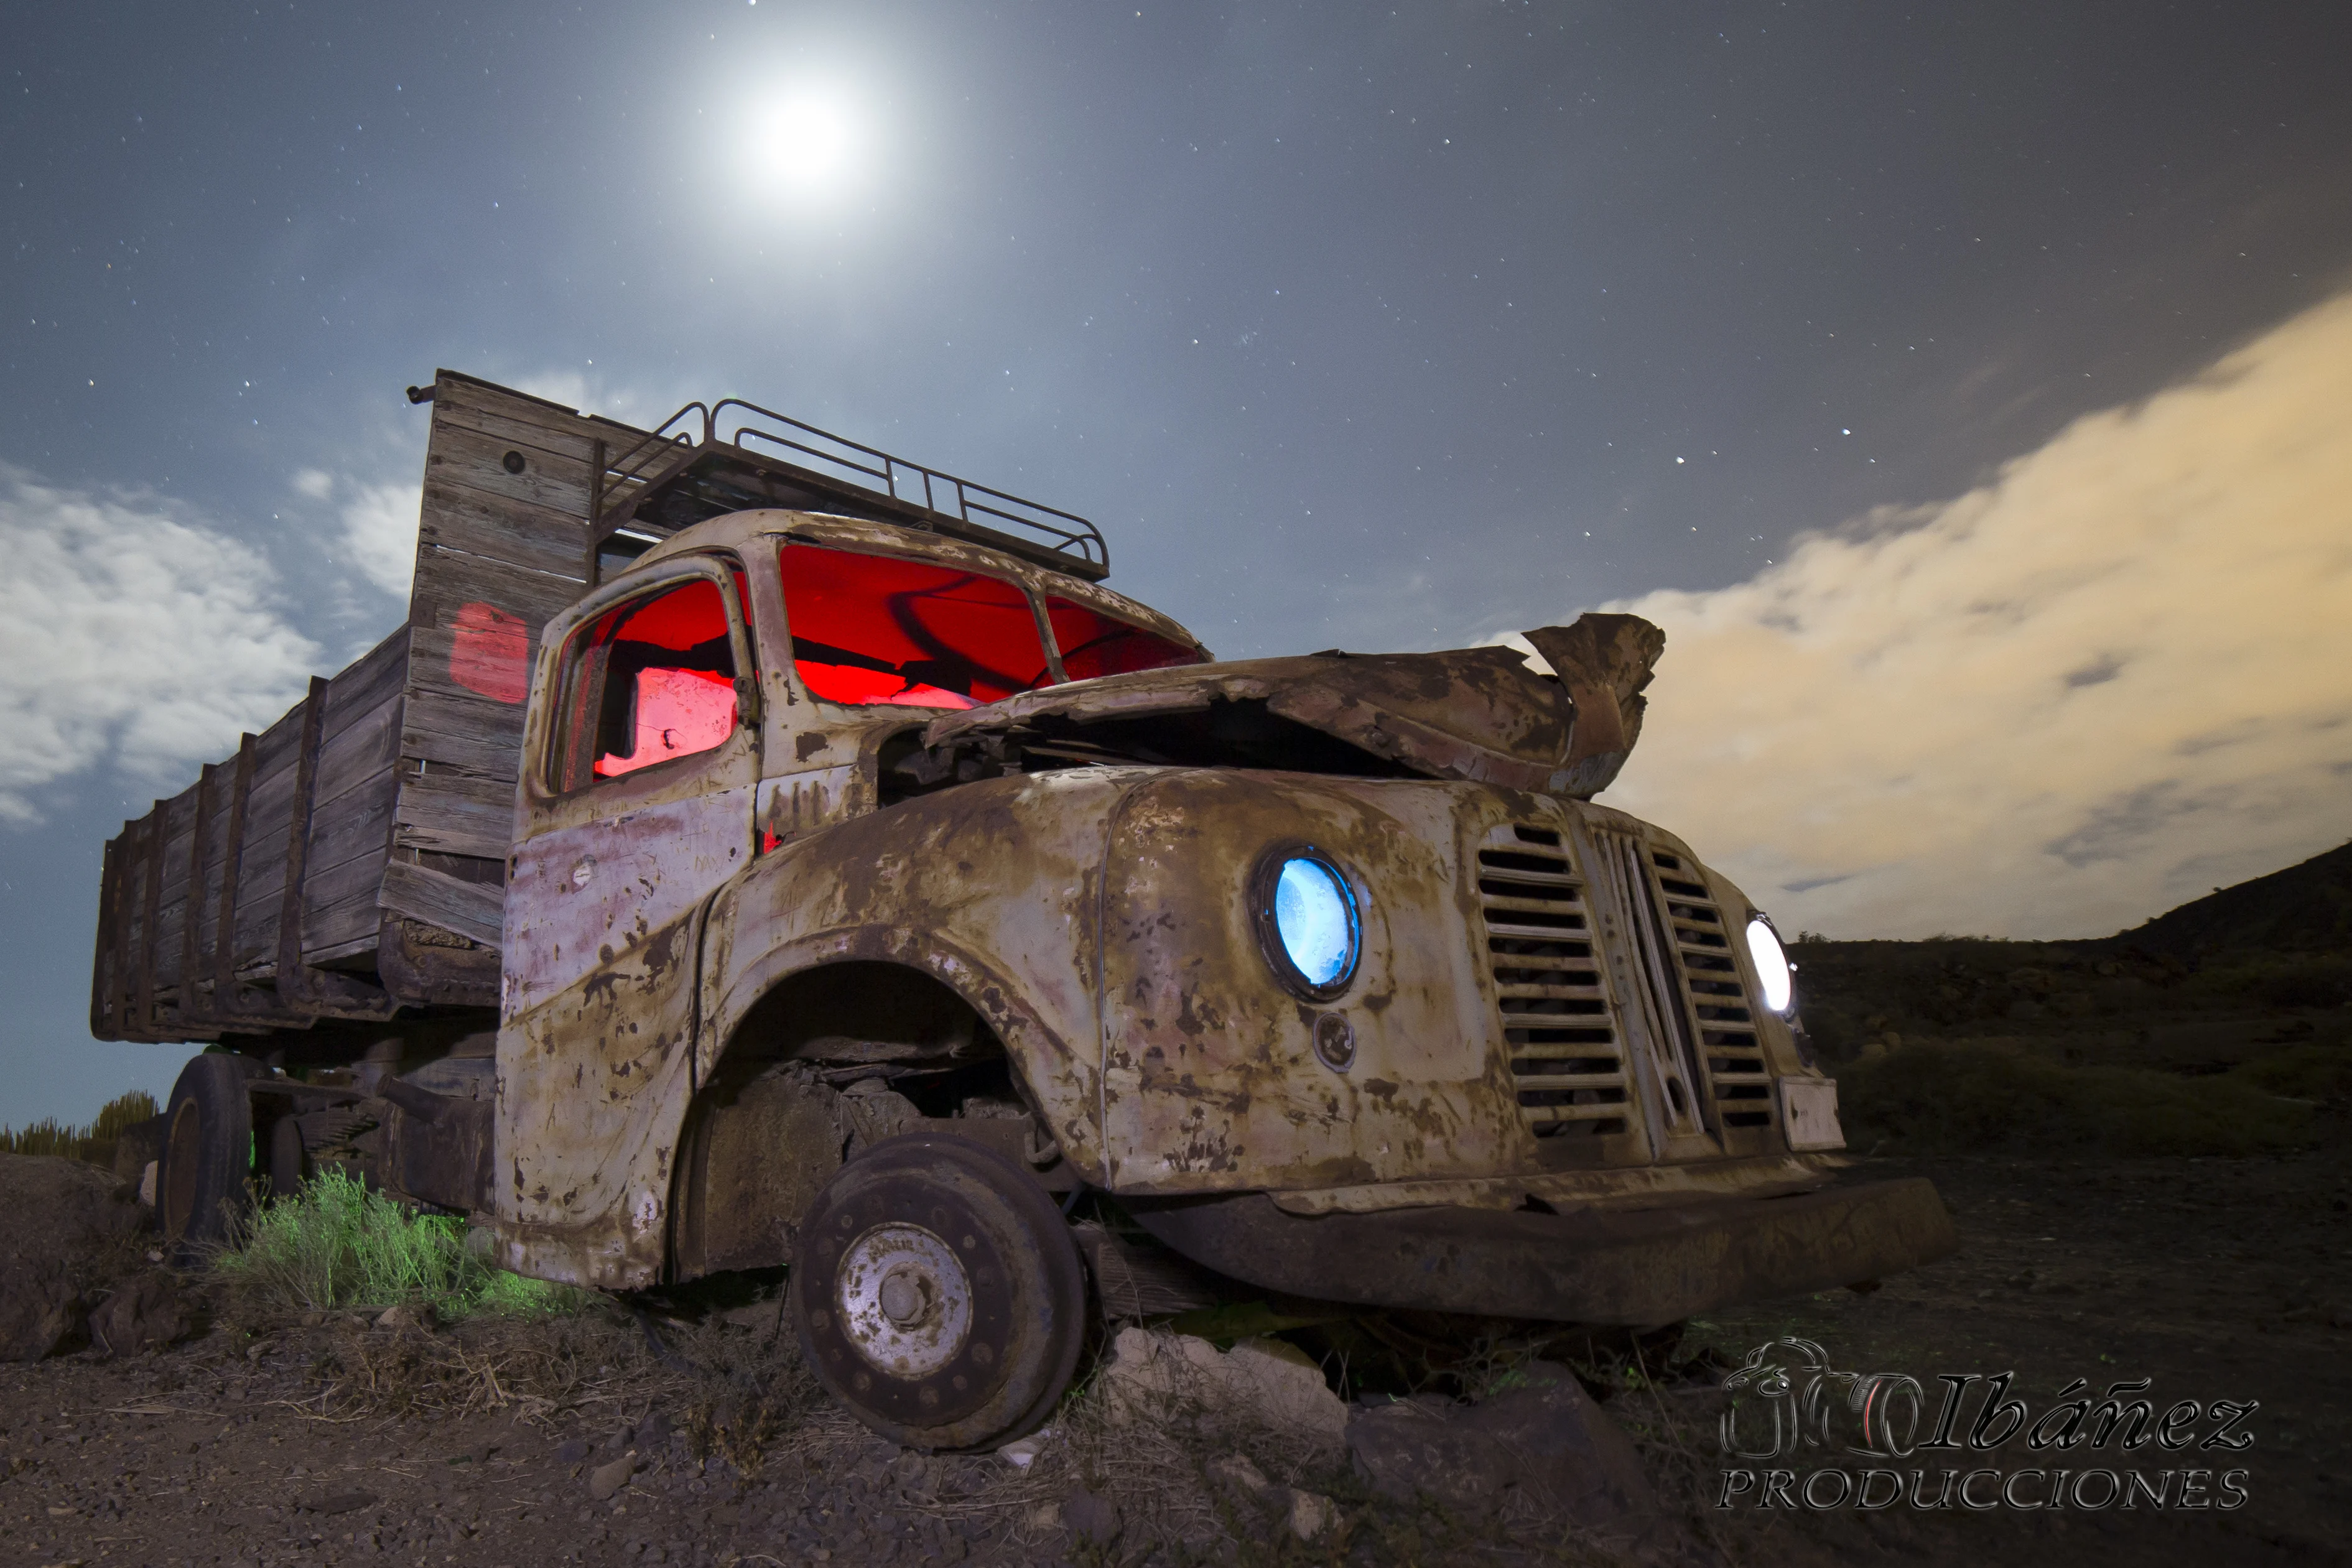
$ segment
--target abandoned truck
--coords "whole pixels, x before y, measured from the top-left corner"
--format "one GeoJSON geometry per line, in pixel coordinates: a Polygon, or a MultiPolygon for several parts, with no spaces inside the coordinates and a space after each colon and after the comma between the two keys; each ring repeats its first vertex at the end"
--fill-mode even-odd
{"type": "Polygon", "coordinates": [[[1217,661],[1174,621],[1102,587],[1108,552],[1093,525],[729,400],[640,431],[447,371],[410,395],[432,415],[411,612],[404,627],[107,846],[90,1022],[101,1039],[208,1042],[170,1096],[156,1193],[162,1225],[184,1247],[217,1238],[238,1199],[334,1164],[412,1201],[470,1217],[497,1261],[528,1275],[618,1291],[788,1264],[788,1309],[818,1375],[875,1430],[929,1448],[996,1443],[1041,1423],[1070,1380],[1093,1314],[1145,1317],[1238,1298],[1555,1324],[1662,1325],[1728,1301],[1868,1281],[1951,1249],[1949,1219],[1925,1181],[1837,1184],[1835,1087],[1811,1061],[1781,943],[1750,901],[1670,833],[1595,802],[1634,744],[1661,632],[1608,614],[1528,632],[1549,674],[1508,649],[1217,661]]]}

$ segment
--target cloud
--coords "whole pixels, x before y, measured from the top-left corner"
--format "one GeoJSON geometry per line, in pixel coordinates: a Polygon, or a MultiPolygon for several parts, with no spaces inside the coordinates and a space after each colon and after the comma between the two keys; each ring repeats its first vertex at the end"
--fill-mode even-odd
{"type": "Polygon", "coordinates": [[[2352,296],[2311,309],[2146,403],[2090,414],[1959,499],[1808,537],[1759,577],[1717,591],[1659,591],[1617,606],[1655,619],[1669,633],[1643,740],[1610,800],[1679,831],[1788,927],[1891,937],[1954,931],[2026,936],[2099,935],[2336,844],[2352,828],[2352,296]]]}
{"type": "Polygon", "coordinates": [[[410,596],[416,553],[421,501],[421,485],[344,485],[349,498],[341,508],[343,550],[373,583],[405,602],[410,596]]]}
{"type": "Polygon", "coordinates": [[[355,565],[368,581],[405,603],[412,591],[421,505],[421,484],[372,484],[339,477],[324,470],[309,467],[295,474],[290,486],[307,500],[327,502],[339,493],[347,497],[341,508],[340,549],[350,564],[355,565]]]}
{"type": "Polygon", "coordinates": [[[227,756],[241,730],[260,728],[297,699],[320,651],[278,612],[275,572],[259,552],[204,525],[186,508],[146,493],[90,493],[46,486],[26,471],[0,464],[0,546],[9,568],[0,578],[0,821],[37,822],[42,788],[102,763],[111,763],[150,787],[178,787],[192,763],[227,756]]]}

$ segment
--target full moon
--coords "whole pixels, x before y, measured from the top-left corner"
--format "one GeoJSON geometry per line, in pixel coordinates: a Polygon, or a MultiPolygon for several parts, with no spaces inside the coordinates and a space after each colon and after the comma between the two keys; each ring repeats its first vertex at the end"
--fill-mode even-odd
{"type": "Polygon", "coordinates": [[[758,105],[750,114],[745,150],[749,175],[756,183],[786,194],[807,197],[834,193],[853,184],[861,169],[867,139],[856,104],[846,93],[829,89],[805,89],[780,95],[758,105]]]}

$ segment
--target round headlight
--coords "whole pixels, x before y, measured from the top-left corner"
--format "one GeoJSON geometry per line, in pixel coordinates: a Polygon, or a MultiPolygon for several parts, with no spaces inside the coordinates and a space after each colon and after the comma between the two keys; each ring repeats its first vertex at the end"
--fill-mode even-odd
{"type": "Polygon", "coordinates": [[[1303,846],[1269,852],[1253,880],[1253,902],[1260,936],[1271,966],[1290,988],[1317,1000],[1331,998],[1344,989],[1355,972],[1360,950],[1360,925],[1354,894],[1336,866],[1318,852],[1303,846]]]}
{"type": "Polygon", "coordinates": [[[1767,1008],[1775,1014],[1787,1014],[1793,1000],[1793,971],[1781,943],[1769,922],[1761,915],[1751,916],[1746,929],[1746,939],[1767,1008]]]}

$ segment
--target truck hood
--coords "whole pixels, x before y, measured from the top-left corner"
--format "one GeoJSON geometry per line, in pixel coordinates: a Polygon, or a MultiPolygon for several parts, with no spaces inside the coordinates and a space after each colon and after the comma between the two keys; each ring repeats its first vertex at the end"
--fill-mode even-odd
{"type": "Polygon", "coordinates": [[[923,732],[927,747],[953,749],[991,741],[1073,760],[1114,760],[1286,768],[1304,770],[1461,779],[1580,799],[1600,792],[1616,778],[1640,733],[1652,670],[1665,643],[1663,630],[1638,616],[1587,613],[1571,625],[1537,628],[1525,635],[1553,673],[1538,672],[1512,647],[1482,647],[1422,653],[1364,655],[1340,652],[1177,667],[1065,684],[939,718],[923,732]]]}

